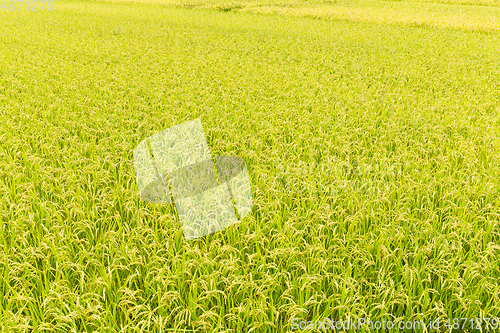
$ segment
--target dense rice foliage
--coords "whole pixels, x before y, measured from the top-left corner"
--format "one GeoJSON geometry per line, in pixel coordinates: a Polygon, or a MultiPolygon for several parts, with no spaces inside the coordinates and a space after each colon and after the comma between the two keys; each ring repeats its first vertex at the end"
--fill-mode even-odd
{"type": "MultiPolygon", "coordinates": [[[[320,20],[282,15],[256,15],[155,5],[58,1],[53,12],[0,12],[0,221],[0,326],[3,331],[28,332],[155,332],[174,331],[279,332],[290,330],[290,319],[320,320],[326,317],[343,319],[369,317],[373,320],[420,320],[500,316],[500,205],[500,94],[499,34],[494,29],[451,29],[343,20],[320,20]],[[246,159],[252,181],[255,209],[238,225],[195,241],[186,242],[172,207],[139,201],[132,162],[132,150],[144,138],[163,129],[201,116],[213,155],[236,155],[246,159]]],[[[498,10],[493,5],[480,10],[498,10]]]]}

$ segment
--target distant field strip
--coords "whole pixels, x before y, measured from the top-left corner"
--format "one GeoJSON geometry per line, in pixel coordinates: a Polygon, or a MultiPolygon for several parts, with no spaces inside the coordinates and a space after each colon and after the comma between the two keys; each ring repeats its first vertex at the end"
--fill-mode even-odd
{"type": "MultiPolygon", "coordinates": [[[[454,4],[469,5],[490,6],[500,6],[500,0],[407,0],[404,2],[418,2],[422,3],[429,2],[433,3],[454,4]]],[[[386,1],[391,1],[400,2],[400,0],[388,0],[386,1]]]]}
{"type": "Polygon", "coordinates": [[[355,2],[345,2],[333,4],[320,4],[310,7],[298,6],[294,7],[278,6],[253,6],[243,7],[240,11],[255,13],[285,15],[303,17],[309,17],[325,19],[340,19],[352,21],[416,25],[467,30],[486,31],[500,31],[500,8],[483,6],[466,6],[437,3],[367,1],[357,1],[355,2]]]}
{"type": "MultiPolygon", "coordinates": [[[[338,1],[340,0],[310,0],[312,1],[302,0],[247,0],[230,1],[224,0],[93,0],[96,1],[100,1],[122,3],[138,3],[149,4],[170,5],[184,7],[203,7],[210,6],[223,8],[232,6],[236,7],[241,6],[271,5],[282,6],[298,5],[311,6],[320,3],[326,4],[353,3],[363,1],[365,2],[369,0],[338,1]]],[[[398,0],[379,1],[379,2],[432,3],[438,3],[456,5],[490,6],[496,7],[500,7],[500,0],[408,0],[404,1],[398,0]]],[[[372,3],[377,1],[371,0],[372,3]]]]}
{"type": "Polygon", "coordinates": [[[222,11],[244,12],[258,14],[270,14],[333,20],[337,19],[360,22],[367,22],[424,26],[486,32],[500,31],[500,1],[476,0],[464,0],[412,1],[379,1],[367,0],[345,1],[315,1],[307,2],[299,1],[283,2],[270,0],[258,1],[247,1],[225,2],[214,0],[202,1],[196,0],[192,1],[176,0],[108,0],[112,2],[159,4],[202,9],[214,9],[222,11]]]}

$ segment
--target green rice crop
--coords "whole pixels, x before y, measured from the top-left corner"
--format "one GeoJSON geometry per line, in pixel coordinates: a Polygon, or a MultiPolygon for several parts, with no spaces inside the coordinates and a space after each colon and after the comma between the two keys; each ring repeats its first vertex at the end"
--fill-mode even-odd
{"type": "MultiPolygon", "coordinates": [[[[485,18],[482,29],[390,21],[388,16],[371,20],[271,13],[182,8],[170,4],[116,3],[56,0],[53,12],[0,11],[0,265],[0,329],[5,332],[278,332],[291,331],[292,318],[307,320],[369,318],[373,320],[424,320],[500,316],[500,163],[500,41],[496,23],[485,18]],[[139,142],[157,131],[201,116],[212,154],[243,157],[249,167],[254,199],[253,212],[239,223],[202,239],[186,242],[172,206],[141,202],[135,181],[131,152],[139,142]]],[[[395,11],[413,6],[415,2],[379,2],[380,11],[389,6],[395,11]]],[[[471,11],[496,13],[497,6],[467,6],[471,11]]],[[[369,16],[375,1],[355,7],[369,16]]],[[[412,14],[433,23],[432,15],[420,12],[412,14]]],[[[452,11],[463,8],[455,4],[438,4],[452,11]]]]}
{"type": "Polygon", "coordinates": [[[300,0],[262,0],[258,1],[244,0],[231,1],[221,0],[106,0],[104,1],[117,2],[159,4],[186,8],[205,9],[262,14],[281,15],[333,20],[342,20],[391,24],[437,27],[453,29],[480,31],[487,32],[500,30],[500,0],[410,0],[406,1],[394,0],[312,0],[308,1],[300,0]]]}

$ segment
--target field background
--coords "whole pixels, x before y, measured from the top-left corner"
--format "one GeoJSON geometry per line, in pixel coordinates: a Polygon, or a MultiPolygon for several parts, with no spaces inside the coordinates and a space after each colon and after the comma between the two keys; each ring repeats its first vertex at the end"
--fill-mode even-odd
{"type": "Polygon", "coordinates": [[[219,1],[132,3],[55,0],[54,12],[0,11],[0,303],[0,329],[5,332],[165,332],[169,331],[280,332],[291,330],[290,319],[319,320],[324,319],[425,320],[500,316],[500,183],[500,78],[499,1],[465,1],[432,2],[402,1],[273,2],[230,2],[219,1]],[[213,154],[239,156],[247,160],[253,187],[254,211],[239,224],[195,241],[186,242],[172,207],[139,201],[132,162],[132,149],[146,137],[165,128],[200,116],[213,154]]]}

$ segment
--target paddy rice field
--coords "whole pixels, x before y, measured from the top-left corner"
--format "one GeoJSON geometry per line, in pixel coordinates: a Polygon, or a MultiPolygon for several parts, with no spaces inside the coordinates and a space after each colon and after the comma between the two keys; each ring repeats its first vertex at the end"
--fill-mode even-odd
{"type": "Polygon", "coordinates": [[[295,332],[293,320],[307,321],[372,319],[397,322],[441,320],[441,332],[459,332],[444,324],[454,318],[499,318],[500,314],[500,6],[499,0],[381,1],[376,0],[290,1],[157,0],[107,1],[53,0],[53,10],[27,11],[26,3],[14,2],[17,10],[0,9],[0,332],[295,332]],[[200,117],[212,155],[238,156],[246,161],[252,185],[253,211],[239,223],[203,238],[186,241],[173,205],[151,204],[140,199],[134,173],[133,150],[145,138],[161,130],[200,117]]]}

